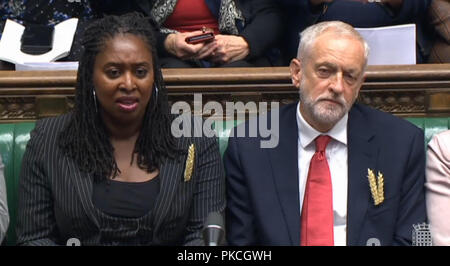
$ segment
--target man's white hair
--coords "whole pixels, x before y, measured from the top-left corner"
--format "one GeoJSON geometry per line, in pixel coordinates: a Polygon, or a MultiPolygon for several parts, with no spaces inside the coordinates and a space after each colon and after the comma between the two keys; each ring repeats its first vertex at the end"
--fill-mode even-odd
{"type": "Polygon", "coordinates": [[[364,50],[364,56],[365,60],[364,69],[367,64],[368,57],[369,53],[369,47],[367,43],[357,31],[350,25],[346,23],[339,21],[325,21],[313,25],[307,28],[302,32],[300,34],[300,41],[298,49],[297,58],[303,62],[310,54],[312,46],[316,39],[322,34],[326,32],[332,32],[337,34],[346,35],[353,37],[358,40],[363,44],[364,50]]]}

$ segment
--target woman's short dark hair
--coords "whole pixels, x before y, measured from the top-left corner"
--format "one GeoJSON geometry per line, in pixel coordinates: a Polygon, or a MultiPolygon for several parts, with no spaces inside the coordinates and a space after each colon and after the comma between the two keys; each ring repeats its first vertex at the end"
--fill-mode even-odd
{"type": "Polygon", "coordinates": [[[118,175],[119,170],[114,157],[114,150],[109,139],[109,135],[97,110],[100,106],[93,94],[94,87],[93,80],[94,65],[97,55],[105,48],[105,44],[118,34],[131,34],[139,37],[147,44],[153,59],[154,83],[151,99],[147,105],[141,130],[133,152],[137,154],[137,162],[139,167],[150,172],[158,169],[165,158],[173,158],[177,152],[174,139],[170,131],[171,115],[170,117],[166,89],[164,85],[156,49],[156,42],[153,28],[148,19],[137,13],[132,13],[120,16],[108,16],[92,22],[85,30],[82,42],[83,48],[78,68],[75,98],[75,106],[71,121],[58,137],[59,145],[65,154],[74,159],[82,171],[93,174],[96,181],[104,180],[118,175]]]}

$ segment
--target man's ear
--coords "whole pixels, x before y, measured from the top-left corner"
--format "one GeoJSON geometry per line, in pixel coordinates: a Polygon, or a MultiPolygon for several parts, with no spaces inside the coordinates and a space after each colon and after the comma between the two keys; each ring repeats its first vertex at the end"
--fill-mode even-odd
{"type": "Polygon", "coordinates": [[[291,60],[290,67],[290,71],[292,82],[293,85],[298,88],[300,87],[300,84],[302,76],[302,66],[300,60],[296,58],[295,58],[291,60]]]}

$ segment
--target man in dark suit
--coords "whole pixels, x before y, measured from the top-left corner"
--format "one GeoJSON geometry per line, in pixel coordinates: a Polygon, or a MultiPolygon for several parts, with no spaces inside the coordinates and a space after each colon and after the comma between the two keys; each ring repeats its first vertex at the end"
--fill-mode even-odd
{"type": "MultiPolygon", "coordinates": [[[[358,33],[349,25],[342,22],[323,22],[310,27],[303,32],[298,57],[292,60],[290,67],[293,84],[300,89],[300,102],[279,109],[279,119],[275,122],[272,115],[267,115],[268,124],[274,126],[279,125],[279,134],[270,137],[279,141],[275,148],[261,148],[263,137],[230,137],[224,160],[227,179],[227,208],[226,212],[227,238],[230,245],[363,245],[374,242],[383,245],[410,245],[412,241],[413,225],[426,221],[424,190],[424,166],[425,160],[423,132],[407,121],[379,111],[354,103],[364,80],[364,72],[367,62],[368,46],[358,33]],[[320,147],[319,139],[327,139],[326,148],[320,147]]],[[[251,122],[239,126],[248,128],[251,122]]],[[[235,129],[234,134],[242,131],[235,129]]]]}

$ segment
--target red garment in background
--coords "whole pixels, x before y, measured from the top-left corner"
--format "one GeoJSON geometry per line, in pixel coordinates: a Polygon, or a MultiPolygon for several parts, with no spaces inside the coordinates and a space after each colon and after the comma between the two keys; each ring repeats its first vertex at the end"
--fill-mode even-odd
{"type": "Polygon", "coordinates": [[[164,27],[182,32],[189,32],[202,29],[202,27],[213,29],[215,34],[219,34],[218,24],[217,20],[211,12],[206,4],[204,0],[178,0],[173,12],[167,19],[164,23],[164,27]]]}

